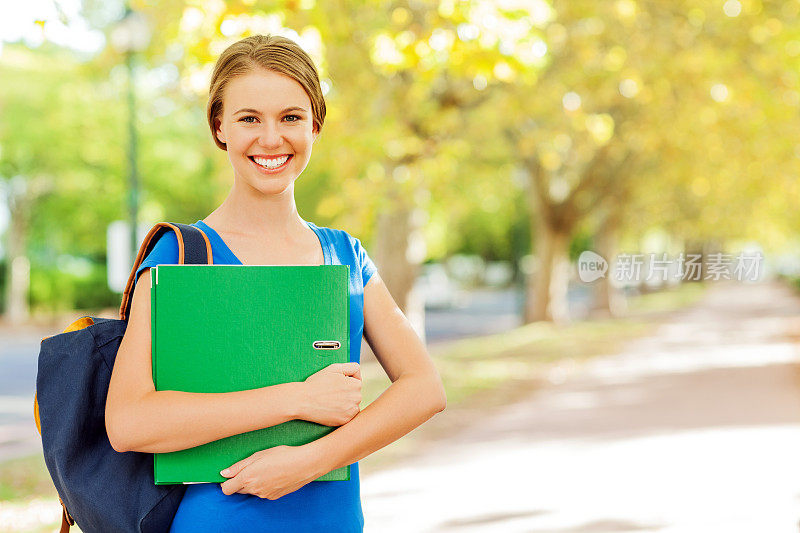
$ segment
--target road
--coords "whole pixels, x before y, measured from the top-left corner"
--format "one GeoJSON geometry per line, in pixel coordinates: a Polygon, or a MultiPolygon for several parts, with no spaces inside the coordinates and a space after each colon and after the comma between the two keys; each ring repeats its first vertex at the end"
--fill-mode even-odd
{"type": "Polygon", "coordinates": [[[715,284],[700,303],[670,316],[654,335],[632,343],[619,355],[596,359],[574,371],[553,368],[553,383],[488,419],[429,447],[422,455],[362,479],[362,494],[367,532],[473,532],[580,533],[643,532],[676,533],[797,532],[800,518],[800,349],[800,298],[780,284],[715,284]]]}

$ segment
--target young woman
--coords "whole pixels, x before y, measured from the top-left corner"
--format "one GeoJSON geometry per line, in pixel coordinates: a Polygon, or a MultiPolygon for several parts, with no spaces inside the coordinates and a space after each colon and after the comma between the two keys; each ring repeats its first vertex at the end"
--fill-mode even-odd
{"type": "Polygon", "coordinates": [[[227,153],[233,170],[233,185],[225,201],[207,217],[193,224],[209,235],[215,264],[274,265],[350,264],[350,363],[331,365],[302,381],[231,393],[194,393],[155,390],[151,375],[150,302],[150,267],[178,262],[177,238],[166,233],[139,267],[129,323],[118,352],[108,392],[106,422],[109,437],[116,451],[165,452],[180,450],[298,418],[338,427],[324,437],[303,446],[280,446],[261,451],[223,470],[224,483],[188,485],[170,531],[245,531],[250,532],[363,531],[358,461],[409,432],[445,408],[446,400],[441,380],[424,346],[391,297],[360,241],[342,230],[320,227],[299,217],[294,198],[294,184],[304,170],[323,124],[326,110],[317,72],[310,57],[294,42],[283,37],[254,35],[232,45],[219,57],[212,76],[207,115],[214,142],[227,153]],[[386,391],[361,412],[360,342],[362,332],[392,383],[386,391]],[[352,463],[350,481],[313,481],[324,473],[352,463]]]}

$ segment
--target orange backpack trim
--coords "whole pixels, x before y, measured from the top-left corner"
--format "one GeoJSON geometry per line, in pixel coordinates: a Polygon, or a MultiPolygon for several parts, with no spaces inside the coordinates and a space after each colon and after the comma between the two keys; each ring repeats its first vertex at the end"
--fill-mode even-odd
{"type": "MultiPolygon", "coordinates": [[[[125,320],[129,319],[126,315],[129,301],[132,299],[134,288],[136,281],[136,272],[139,266],[144,259],[148,249],[150,241],[155,238],[159,231],[164,227],[171,228],[178,241],[178,251],[179,255],[178,264],[184,264],[184,244],[182,234],[178,227],[168,222],[161,222],[153,226],[144,239],[136,258],[123,295],[120,308],[120,319],[125,320]]],[[[200,233],[206,245],[207,255],[209,259],[209,264],[213,264],[212,248],[209,240],[206,234],[201,229],[200,233]]]]}

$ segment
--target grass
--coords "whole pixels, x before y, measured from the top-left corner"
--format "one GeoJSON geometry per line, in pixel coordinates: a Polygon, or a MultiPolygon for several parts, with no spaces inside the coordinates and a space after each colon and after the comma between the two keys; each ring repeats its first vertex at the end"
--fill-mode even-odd
{"type": "Polygon", "coordinates": [[[778,274],[777,277],[786,283],[795,290],[800,291],[800,276],[796,275],[788,274],[778,274]]]}
{"type": "MultiPolygon", "coordinates": [[[[360,462],[362,472],[375,471],[412,456],[426,444],[450,435],[472,424],[477,418],[489,416],[497,409],[530,394],[552,378],[554,369],[557,375],[566,373],[589,358],[618,352],[625,343],[648,334],[656,328],[660,317],[698,301],[706,289],[702,284],[686,284],[674,290],[642,295],[629,300],[628,317],[591,320],[562,325],[547,323],[529,324],[504,333],[462,340],[432,349],[431,353],[446,388],[448,400],[447,409],[416,430],[360,462]]],[[[60,507],[57,502],[57,496],[41,456],[37,455],[0,463],[0,533],[7,531],[37,533],[56,530],[60,521],[60,507]]],[[[378,364],[362,368],[364,406],[372,402],[389,386],[390,382],[378,364]]]]}
{"type": "Polygon", "coordinates": [[[628,306],[630,313],[640,316],[646,314],[667,312],[687,306],[692,304],[699,300],[706,291],[707,285],[700,283],[685,283],[675,289],[667,290],[641,295],[631,299],[628,306]]]}
{"type": "MultiPolygon", "coordinates": [[[[0,532],[40,533],[56,531],[60,523],[60,506],[57,493],[50,478],[42,456],[36,455],[7,461],[0,463],[0,532]]],[[[72,532],[78,532],[76,527],[72,532]]]]}
{"type": "Polygon", "coordinates": [[[22,500],[34,497],[58,497],[42,457],[37,455],[12,460],[0,463],[0,501],[22,500]]]}

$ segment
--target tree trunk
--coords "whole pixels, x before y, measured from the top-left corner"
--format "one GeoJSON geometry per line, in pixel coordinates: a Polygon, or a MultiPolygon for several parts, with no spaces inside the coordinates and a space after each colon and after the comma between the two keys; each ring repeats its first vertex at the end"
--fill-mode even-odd
{"type": "Polygon", "coordinates": [[[424,295],[415,294],[413,288],[419,270],[420,254],[410,249],[420,246],[421,233],[413,221],[413,206],[400,197],[395,197],[388,207],[380,212],[377,218],[377,227],[374,257],[381,277],[398,306],[404,313],[423,341],[425,341],[424,314],[424,295]]]}
{"type": "Polygon", "coordinates": [[[706,254],[706,244],[703,240],[690,239],[685,243],[684,258],[687,263],[691,258],[695,260],[696,267],[691,267],[684,265],[683,272],[682,282],[702,282],[707,272],[705,252],[706,254]],[[695,257],[690,256],[701,256],[698,262],[695,257]]]}
{"type": "Polygon", "coordinates": [[[14,191],[7,191],[7,198],[10,215],[10,220],[7,235],[6,259],[7,259],[5,304],[6,314],[6,320],[11,324],[19,324],[25,322],[29,317],[28,297],[30,282],[30,265],[26,253],[26,246],[28,227],[27,214],[24,209],[24,203],[14,198],[14,191]]]}
{"type": "Polygon", "coordinates": [[[628,306],[624,294],[612,284],[613,273],[611,269],[618,250],[618,222],[613,219],[608,219],[600,228],[597,234],[595,251],[608,262],[609,270],[604,277],[594,283],[594,301],[593,314],[613,317],[622,315],[628,306]]]}
{"type": "Polygon", "coordinates": [[[525,323],[543,320],[561,322],[567,321],[569,317],[567,297],[569,263],[567,254],[570,236],[568,232],[556,229],[538,216],[538,222],[536,230],[537,238],[535,243],[536,257],[536,266],[528,282],[528,296],[526,304],[525,323]]]}

